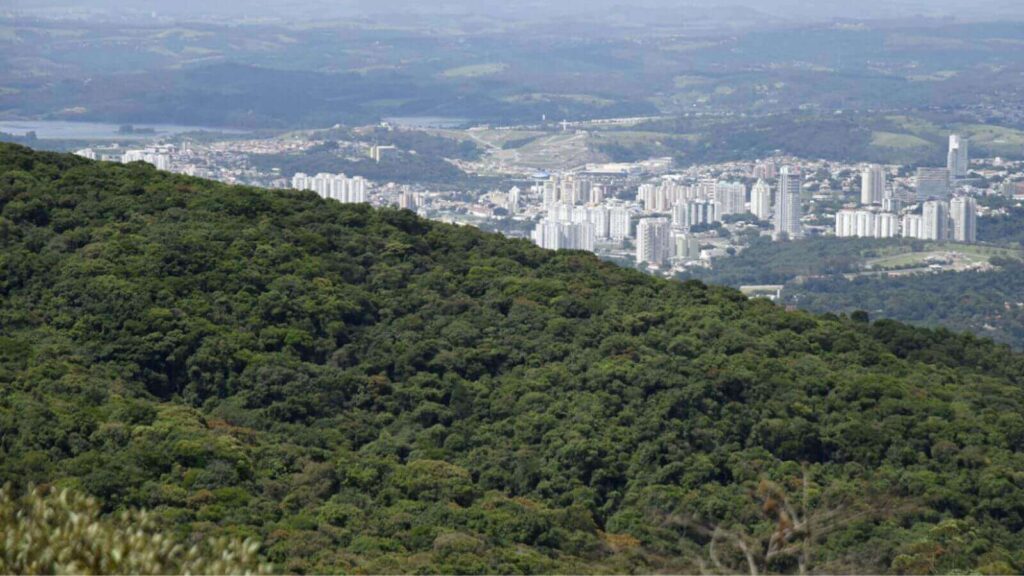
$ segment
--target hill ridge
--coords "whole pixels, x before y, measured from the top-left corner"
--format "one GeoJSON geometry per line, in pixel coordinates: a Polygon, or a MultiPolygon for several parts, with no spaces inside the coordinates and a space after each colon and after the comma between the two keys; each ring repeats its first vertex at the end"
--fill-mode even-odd
{"type": "Polygon", "coordinates": [[[1024,401],[1021,356],[983,339],[889,322],[792,312],[725,288],[660,280],[574,252],[547,252],[525,242],[419,219],[412,212],[333,203],[307,192],[254,190],[158,172],[144,164],[111,165],[0,144],[0,483],[51,483],[96,495],[108,510],[147,507],[168,529],[184,534],[259,537],[266,560],[289,572],[629,572],[723,570],[862,572],[1018,571],[1024,568],[1024,401]],[[790,529],[797,517],[819,528],[790,529]]]}

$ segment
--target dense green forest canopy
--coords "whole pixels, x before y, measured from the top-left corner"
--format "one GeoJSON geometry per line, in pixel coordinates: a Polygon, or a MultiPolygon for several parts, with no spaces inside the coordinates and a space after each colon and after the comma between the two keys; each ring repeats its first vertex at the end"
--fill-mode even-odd
{"type": "MultiPolygon", "coordinates": [[[[696,269],[691,274],[698,279],[731,286],[750,284],[785,284],[803,276],[817,276],[853,273],[863,269],[867,258],[877,255],[882,249],[900,244],[899,240],[881,240],[865,238],[850,238],[818,237],[786,242],[773,242],[770,238],[759,236],[751,239],[748,246],[734,257],[724,258],[716,262],[713,269],[696,269]]],[[[923,246],[924,242],[916,242],[923,246]]]]}
{"type": "Polygon", "coordinates": [[[702,570],[944,573],[960,569],[1003,574],[1024,570],[1024,358],[985,339],[864,318],[791,312],[726,288],[661,280],[599,261],[588,253],[543,251],[528,243],[420,219],[410,212],[331,203],[306,192],[256,190],[166,174],[142,164],[111,165],[0,144],[0,482],[48,484],[93,495],[108,512],[144,507],[163,531],[181,538],[260,539],[262,560],[288,572],[694,572],[702,570]]]}
{"type": "Polygon", "coordinates": [[[818,278],[787,286],[785,290],[787,301],[797,302],[804,309],[820,312],[846,312],[860,309],[872,315],[928,326],[947,326],[970,331],[1011,345],[1018,350],[1024,348],[1024,300],[1020,288],[1024,283],[1024,263],[1014,260],[994,258],[999,267],[991,271],[952,271],[933,274],[918,274],[909,276],[887,275],[849,279],[839,276],[818,278]]]}
{"type": "Polygon", "coordinates": [[[784,285],[782,301],[813,312],[850,313],[860,310],[868,312],[871,317],[891,319],[928,327],[944,326],[956,330],[963,330],[1013,346],[1017,350],[1024,349],[1024,307],[1019,288],[1024,280],[1024,264],[1018,258],[1023,217],[1020,208],[1013,208],[1006,214],[979,219],[979,234],[987,245],[978,249],[993,252],[988,259],[992,267],[979,270],[932,272],[920,261],[904,264],[900,268],[917,269],[917,274],[899,274],[873,269],[872,262],[885,255],[965,250],[972,247],[950,243],[938,243],[915,240],[819,237],[790,242],[772,242],[763,237],[753,239],[737,256],[719,260],[712,269],[696,269],[688,275],[704,281],[734,286],[766,284],[784,285]],[[1001,252],[992,247],[1011,248],[1001,252]]]}

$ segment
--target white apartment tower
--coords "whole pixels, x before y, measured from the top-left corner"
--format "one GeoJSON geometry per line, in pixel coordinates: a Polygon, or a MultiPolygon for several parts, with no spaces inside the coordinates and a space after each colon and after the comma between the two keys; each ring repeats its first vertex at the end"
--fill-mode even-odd
{"type": "Polygon", "coordinates": [[[864,210],[844,209],[837,212],[836,217],[835,233],[837,237],[859,237],[882,238],[891,238],[899,236],[899,219],[897,215],[875,210],[864,210]]]}
{"type": "Polygon", "coordinates": [[[608,239],[610,235],[610,216],[609,209],[605,206],[597,206],[588,208],[588,220],[594,227],[595,237],[601,239],[608,239]]]}
{"type": "Polygon", "coordinates": [[[905,238],[921,238],[922,232],[922,216],[915,214],[907,214],[902,217],[901,228],[901,236],[905,238]]]}
{"type": "Polygon", "coordinates": [[[609,237],[613,240],[621,240],[631,237],[631,218],[627,209],[623,207],[611,207],[608,214],[609,224],[609,237]]]}
{"type": "Polygon", "coordinates": [[[800,218],[801,214],[800,197],[801,178],[799,170],[790,166],[783,166],[779,171],[778,189],[774,213],[774,220],[775,236],[780,236],[784,233],[792,238],[801,237],[801,229],[800,218]]]}
{"type": "Polygon", "coordinates": [[[299,190],[308,190],[313,191],[323,198],[328,199],[333,199],[342,203],[367,203],[367,193],[368,181],[358,176],[350,178],[342,174],[333,174],[321,173],[311,177],[303,173],[296,173],[292,180],[292,188],[299,190]]]}
{"type": "Polygon", "coordinates": [[[769,219],[771,215],[771,188],[764,179],[759,179],[756,184],[751,189],[750,212],[760,220],[765,221],[769,219]]]}
{"type": "Polygon", "coordinates": [[[561,200],[559,192],[559,186],[558,181],[552,178],[544,181],[542,195],[544,207],[549,207],[555,205],[561,200]]]}
{"type": "Polygon", "coordinates": [[[740,182],[717,182],[715,190],[715,200],[719,203],[721,215],[736,214],[741,214],[746,212],[746,186],[740,182]]]}
{"type": "Polygon", "coordinates": [[[951,178],[956,179],[965,178],[967,175],[969,162],[968,155],[968,146],[966,141],[962,140],[960,136],[952,133],[949,137],[949,145],[947,159],[947,168],[951,178]]]}
{"type": "Polygon", "coordinates": [[[400,194],[398,200],[398,208],[414,211],[417,209],[419,202],[416,194],[412,192],[407,191],[400,194]]]}
{"type": "Polygon", "coordinates": [[[921,232],[920,238],[928,240],[944,240],[948,238],[949,234],[949,207],[946,202],[935,200],[924,202],[922,210],[921,232]]]}
{"type": "Polygon", "coordinates": [[[558,250],[564,249],[594,251],[594,226],[588,222],[573,223],[556,221],[545,219],[538,223],[531,236],[534,243],[545,249],[558,250]]]}
{"type": "Polygon", "coordinates": [[[660,265],[667,261],[671,256],[671,224],[668,218],[658,217],[656,218],[644,218],[639,221],[637,232],[636,259],[638,263],[645,262],[649,264],[660,265]]]}
{"type": "Polygon", "coordinates": [[[881,204],[884,195],[885,185],[885,175],[881,166],[877,165],[870,165],[863,170],[861,176],[861,204],[866,206],[876,204],[881,204]]]}
{"type": "Polygon", "coordinates": [[[513,186],[509,191],[507,195],[507,204],[506,209],[510,215],[514,215],[518,213],[521,195],[521,191],[519,187],[513,186]]]}
{"type": "Polygon", "coordinates": [[[950,202],[950,214],[952,222],[952,239],[958,242],[973,243],[976,241],[976,218],[977,208],[975,199],[967,196],[954,197],[950,202]]]}
{"type": "Polygon", "coordinates": [[[721,212],[719,203],[711,200],[690,200],[683,203],[676,204],[672,209],[673,223],[675,227],[688,230],[693,226],[704,224],[710,224],[720,220],[721,212]]]}

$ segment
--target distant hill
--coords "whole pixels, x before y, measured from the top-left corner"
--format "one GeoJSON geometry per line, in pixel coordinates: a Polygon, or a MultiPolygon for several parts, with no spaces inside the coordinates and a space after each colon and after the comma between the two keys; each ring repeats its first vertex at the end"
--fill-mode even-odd
{"type": "Polygon", "coordinates": [[[256,190],[161,173],[143,164],[111,165],[0,144],[0,482],[50,484],[95,495],[108,511],[145,507],[163,530],[189,539],[221,535],[262,540],[262,558],[283,572],[454,573],[732,572],[1007,573],[1024,571],[1024,358],[984,339],[865,318],[791,312],[726,288],[665,281],[601,262],[588,253],[543,251],[527,243],[420,219],[410,212],[332,203],[305,192],[256,190]]]}

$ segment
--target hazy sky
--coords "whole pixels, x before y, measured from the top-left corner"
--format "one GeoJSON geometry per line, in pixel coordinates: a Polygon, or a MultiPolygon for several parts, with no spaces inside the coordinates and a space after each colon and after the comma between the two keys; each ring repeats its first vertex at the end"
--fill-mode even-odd
{"type": "Polygon", "coordinates": [[[23,11],[57,9],[100,10],[114,14],[125,11],[150,12],[176,17],[188,17],[214,13],[224,16],[268,17],[299,20],[328,17],[378,17],[396,14],[482,14],[522,19],[575,16],[586,19],[597,13],[613,10],[617,13],[658,12],[683,17],[689,7],[711,8],[717,6],[744,7],[789,20],[845,18],[885,18],[924,15],[934,17],[957,17],[970,20],[1011,17],[1024,19],[1024,0],[730,0],[724,2],[712,0],[439,0],[185,0],[1,0],[0,7],[23,11]]]}

